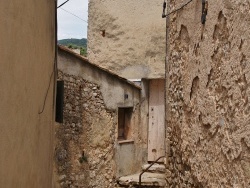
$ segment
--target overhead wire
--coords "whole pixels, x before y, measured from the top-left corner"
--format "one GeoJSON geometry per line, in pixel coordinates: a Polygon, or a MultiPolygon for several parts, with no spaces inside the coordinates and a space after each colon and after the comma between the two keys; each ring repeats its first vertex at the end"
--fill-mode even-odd
{"type": "Polygon", "coordinates": [[[66,1],[57,7],[58,8],[59,8],[68,2],[70,0],[66,0],[66,1]]]}
{"type": "Polygon", "coordinates": [[[76,15],[69,11],[62,8],[59,8],[62,10],[68,13],[81,20],[87,23],[89,23],[87,21],[76,15]]]}
{"type": "MultiPolygon", "coordinates": [[[[54,75],[54,82],[56,79],[56,75],[57,74],[53,74],[57,72],[57,48],[55,51],[55,55],[53,65],[53,69],[50,75],[48,87],[47,87],[43,103],[41,111],[38,112],[39,115],[43,113],[44,112],[47,99],[48,95],[52,80],[53,76],[54,75]]],[[[70,14],[87,23],[89,23],[85,20],[84,20],[78,16],[62,8],[62,6],[68,2],[70,0],[68,0],[66,1],[57,7],[55,8],[57,9],[59,8],[70,14]]],[[[57,46],[57,15],[56,17],[57,13],[57,10],[55,10],[55,30],[56,28],[55,35],[56,35],[55,38],[55,46],[57,46]]],[[[55,91],[55,88],[54,89],[55,91]]],[[[53,102],[54,104],[54,101],[53,102]]]]}

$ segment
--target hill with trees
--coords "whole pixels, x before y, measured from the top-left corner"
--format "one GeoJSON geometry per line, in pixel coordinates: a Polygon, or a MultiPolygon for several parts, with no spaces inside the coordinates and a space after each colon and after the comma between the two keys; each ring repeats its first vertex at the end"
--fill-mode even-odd
{"type": "Polygon", "coordinates": [[[58,44],[65,46],[72,49],[80,49],[80,54],[86,57],[87,55],[87,39],[83,38],[84,39],[76,39],[72,38],[70,39],[66,39],[58,40],[58,44]]]}

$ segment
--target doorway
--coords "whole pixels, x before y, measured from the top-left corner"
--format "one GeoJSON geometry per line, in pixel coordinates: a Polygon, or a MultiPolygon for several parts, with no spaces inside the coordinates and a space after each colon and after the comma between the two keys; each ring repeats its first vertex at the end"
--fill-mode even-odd
{"type": "Polygon", "coordinates": [[[149,83],[149,117],[148,138],[148,161],[155,161],[157,158],[165,155],[165,105],[164,94],[165,80],[163,79],[156,79],[154,80],[150,80],[149,83]]]}

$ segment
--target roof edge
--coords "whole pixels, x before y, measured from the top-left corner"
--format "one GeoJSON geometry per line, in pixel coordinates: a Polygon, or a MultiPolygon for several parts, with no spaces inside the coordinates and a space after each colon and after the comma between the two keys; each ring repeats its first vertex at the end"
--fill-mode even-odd
{"type": "Polygon", "coordinates": [[[138,89],[141,90],[142,88],[131,81],[123,77],[122,77],[115,73],[107,69],[90,62],[87,58],[82,56],[78,54],[66,47],[61,45],[58,45],[58,47],[59,49],[64,51],[70,54],[79,59],[84,61],[89,64],[107,73],[119,79],[120,80],[121,80],[138,89]]]}

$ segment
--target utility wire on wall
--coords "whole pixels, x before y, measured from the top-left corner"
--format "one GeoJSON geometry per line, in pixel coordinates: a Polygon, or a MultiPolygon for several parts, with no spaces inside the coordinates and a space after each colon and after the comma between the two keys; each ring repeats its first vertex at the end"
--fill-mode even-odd
{"type": "MultiPolygon", "coordinates": [[[[165,107],[165,119],[167,119],[167,114],[166,114],[168,110],[166,109],[168,109],[167,104],[167,81],[168,83],[167,79],[168,65],[167,63],[168,49],[168,19],[166,19],[166,52],[165,69],[165,78],[164,93],[165,107]]],[[[166,0],[164,0],[163,5],[163,9],[162,18],[166,18],[170,15],[182,9],[186,6],[194,0],[190,0],[188,1],[184,4],[178,8],[169,13],[166,14],[166,9],[167,5],[166,0]]],[[[167,137],[168,131],[165,131],[165,136],[167,137]]],[[[165,130],[166,130],[166,124],[165,126],[165,130]]]]}
{"type": "MultiPolygon", "coordinates": [[[[57,61],[55,56],[54,60],[52,73],[51,73],[48,86],[46,92],[43,104],[41,111],[38,112],[39,115],[43,113],[45,108],[46,103],[48,95],[52,80],[52,78],[57,69],[57,61]]],[[[58,44],[54,45],[57,46],[57,45],[58,44]]]]}
{"type": "MultiPolygon", "coordinates": [[[[48,95],[52,80],[54,74],[54,83],[53,94],[55,97],[55,86],[57,70],[57,10],[56,5],[57,7],[57,1],[55,1],[55,15],[54,19],[55,23],[55,36],[54,41],[55,39],[54,44],[55,50],[53,65],[53,69],[50,76],[49,82],[45,95],[42,108],[38,113],[40,115],[44,113],[42,112],[44,112],[47,99],[48,95]]],[[[55,99],[53,96],[53,107],[54,105],[54,99],[55,99]]]]}

